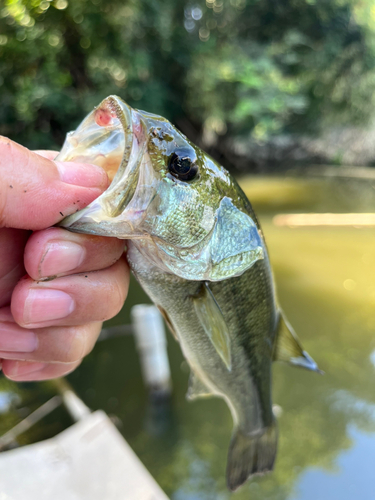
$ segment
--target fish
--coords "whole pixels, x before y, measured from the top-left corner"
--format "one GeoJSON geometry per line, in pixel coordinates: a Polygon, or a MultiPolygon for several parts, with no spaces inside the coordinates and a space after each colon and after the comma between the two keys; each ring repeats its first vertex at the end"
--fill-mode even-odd
{"type": "Polygon", "coordinates": [[[234,426],[228,453],[226,479],[229,490],[234,491],[252,476],[267,473],[273,469],[276,455],[278,434],[271,398],[271,362],[278,360],[318,372],[317,364],[304,350],[278,304],[267,248],[260,225],[249,201],[233,177],[207,154],[191,142],[164,117],[133,109],[117,96],[109,96],[100,103],[67,138],[57,159],[61,161],[75,161],[95,164],[105,168],[112,182],[105,192],[85,208],[65,218],[59,225],[71,231],[127,239],[127,260],[135,277],[162,314],[170,330],[180,345],[191,371],[187,396],[189,400],[209,396],[221,397],[226,403],[232,414],[234,426]]]}

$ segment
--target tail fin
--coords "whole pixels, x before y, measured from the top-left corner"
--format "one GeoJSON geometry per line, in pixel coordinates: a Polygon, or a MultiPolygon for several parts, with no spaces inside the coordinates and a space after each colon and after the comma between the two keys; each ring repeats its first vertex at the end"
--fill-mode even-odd
{"type": "Polygon", "coordinates": [[[250,436],[246,435],[239,429],[235,429],[230,445],[228,456],[226,477],[229,490],[234,491],[246,481],[250,477],[257,474],[261,475],[273,470],[277,447],[277,428],[275,420],[271,426],[267,427],[262,435],[250,436]]]}

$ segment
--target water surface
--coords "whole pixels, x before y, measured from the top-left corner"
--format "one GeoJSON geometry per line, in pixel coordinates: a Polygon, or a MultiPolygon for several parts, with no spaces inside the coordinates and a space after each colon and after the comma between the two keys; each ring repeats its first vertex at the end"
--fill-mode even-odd
{"type": "MultiPolygon", "coordinates": [[[[308,181],[302,178],[247,179],[243,184],[259,216],[270,252],[280,303],[307,350],[325,372],[323,376],[275,363],[273,371],[273,399],[277,407],[279,427],[279,449],[274,473],[251,481],[233,496],[225,488],[226,456],[233,422],[225,403],[216,399],[199,400],[190,403],[185,400],[188,378],[188,368],[173,337],[168,337],[174,390],[171,404],[152,405],[143,386],[137,354],[131,337],[115,338],[98,343],[93,352],[69,379],[80,396],[92,409],[101,408],[115,416],[122,433],[167,494],[174,500],[242,499],[267,500],[322,500],[336,498],[369,500],[375,498],[375,478],[373,472],[375,451],[375,228],[344,227],[302,228],[275,227],[272,217],[278,213],[321,212],[375,212],[375,181],[370,179],[336,178],[324,179],[319,177],[308,181]]],[[[51,389],[48,384],[20,384],[17,388],[19,400],[32,399],[33,404],[47,398],[51,389]]],[[[26,442],[57,433],[56,417],[61,427],[68,425],[61,411],[22,439],[26,442]]],[[[137,302],[148,302],[147,298],[133,279],[127,303],[122,313],[110,323],[129,322],[130,307],[137,302]]],[[[15,389],[15,384],[1,379],[0,405],[15,389]]],[[[9,419],[1,424],[1,431],[19,418],[15,412],[6,411],[4,402],[3,414],[9,419]]]]}

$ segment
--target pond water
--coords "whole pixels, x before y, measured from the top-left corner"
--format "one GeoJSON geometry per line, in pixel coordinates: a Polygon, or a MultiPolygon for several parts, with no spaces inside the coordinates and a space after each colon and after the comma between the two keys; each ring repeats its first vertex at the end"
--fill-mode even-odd
{"type": "MultiPolygon", "coordinates": [[[[375,227],[301,227],[275,226],[273,219],[276,214],[308,212],[375,212],[375,177],[344,177],[289,177],[265,179],[245,179],[242,184],[259,216],[270,252],[280,303],[308,352],[325,372],[323,376],[276,363],[273,370],[273,401],[277,406],[279,429],[279,448],[274,473],[245,484],[237,493],[231,495],[225,488],[226,456],[232,428],[231,416],[224,402],[215,398],[186,402],[188,370],[178,346],[169,334],[168,342],[173,384],[173,395],[170,403],[152,405],[142,382],[138,357],[132,336],[115,338],[98,343],[93,352],[69,379],[78,394],[93,409],[101,408],[116,418],[122,433],[161,486],[173,500],[243,499],[266,500],[327,500],[333,498],[371,500],[375,499],[375,478],[373,471],[375,454],[375,227]]],[[[22,416],[18,408],[36,406],[54,391],[49,384],[16,384],[0,379],[0,411],[3,415],[0,431],[4,431],[22,416]]],[[[69,418],[59,409],[40,426],[21,438],[22,443],[47,437],[69,424],[69,418]]],[[[129,308],[136,303],[149,301],[133,279],[125,308],[110,324],[130,323],[129,308]]]]}

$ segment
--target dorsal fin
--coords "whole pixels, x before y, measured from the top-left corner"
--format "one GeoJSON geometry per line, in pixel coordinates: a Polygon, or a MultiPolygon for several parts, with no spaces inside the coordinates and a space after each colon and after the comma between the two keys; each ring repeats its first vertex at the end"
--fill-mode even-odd
{"type": "Polygon", "coordinates": [[[198,295],[193,297],[192,298],[195,310],[196,313],[205,332],[222,360],[229,371],[231,371],[232,362],[231,361],[231,349],[229,332],[221,310],[206,282],[205,284],[204,282],[198,295]]]}
{"type": "Polygon", "coordinates": [[[315,371],[321,373],[316,363],[302,347],[293,329],[285,319],[282,312],[280,311],[279,323],[274,343],[273,352],[273,360],[286,362],[294,366],[299,366],[309,370],[315,371]]]}

